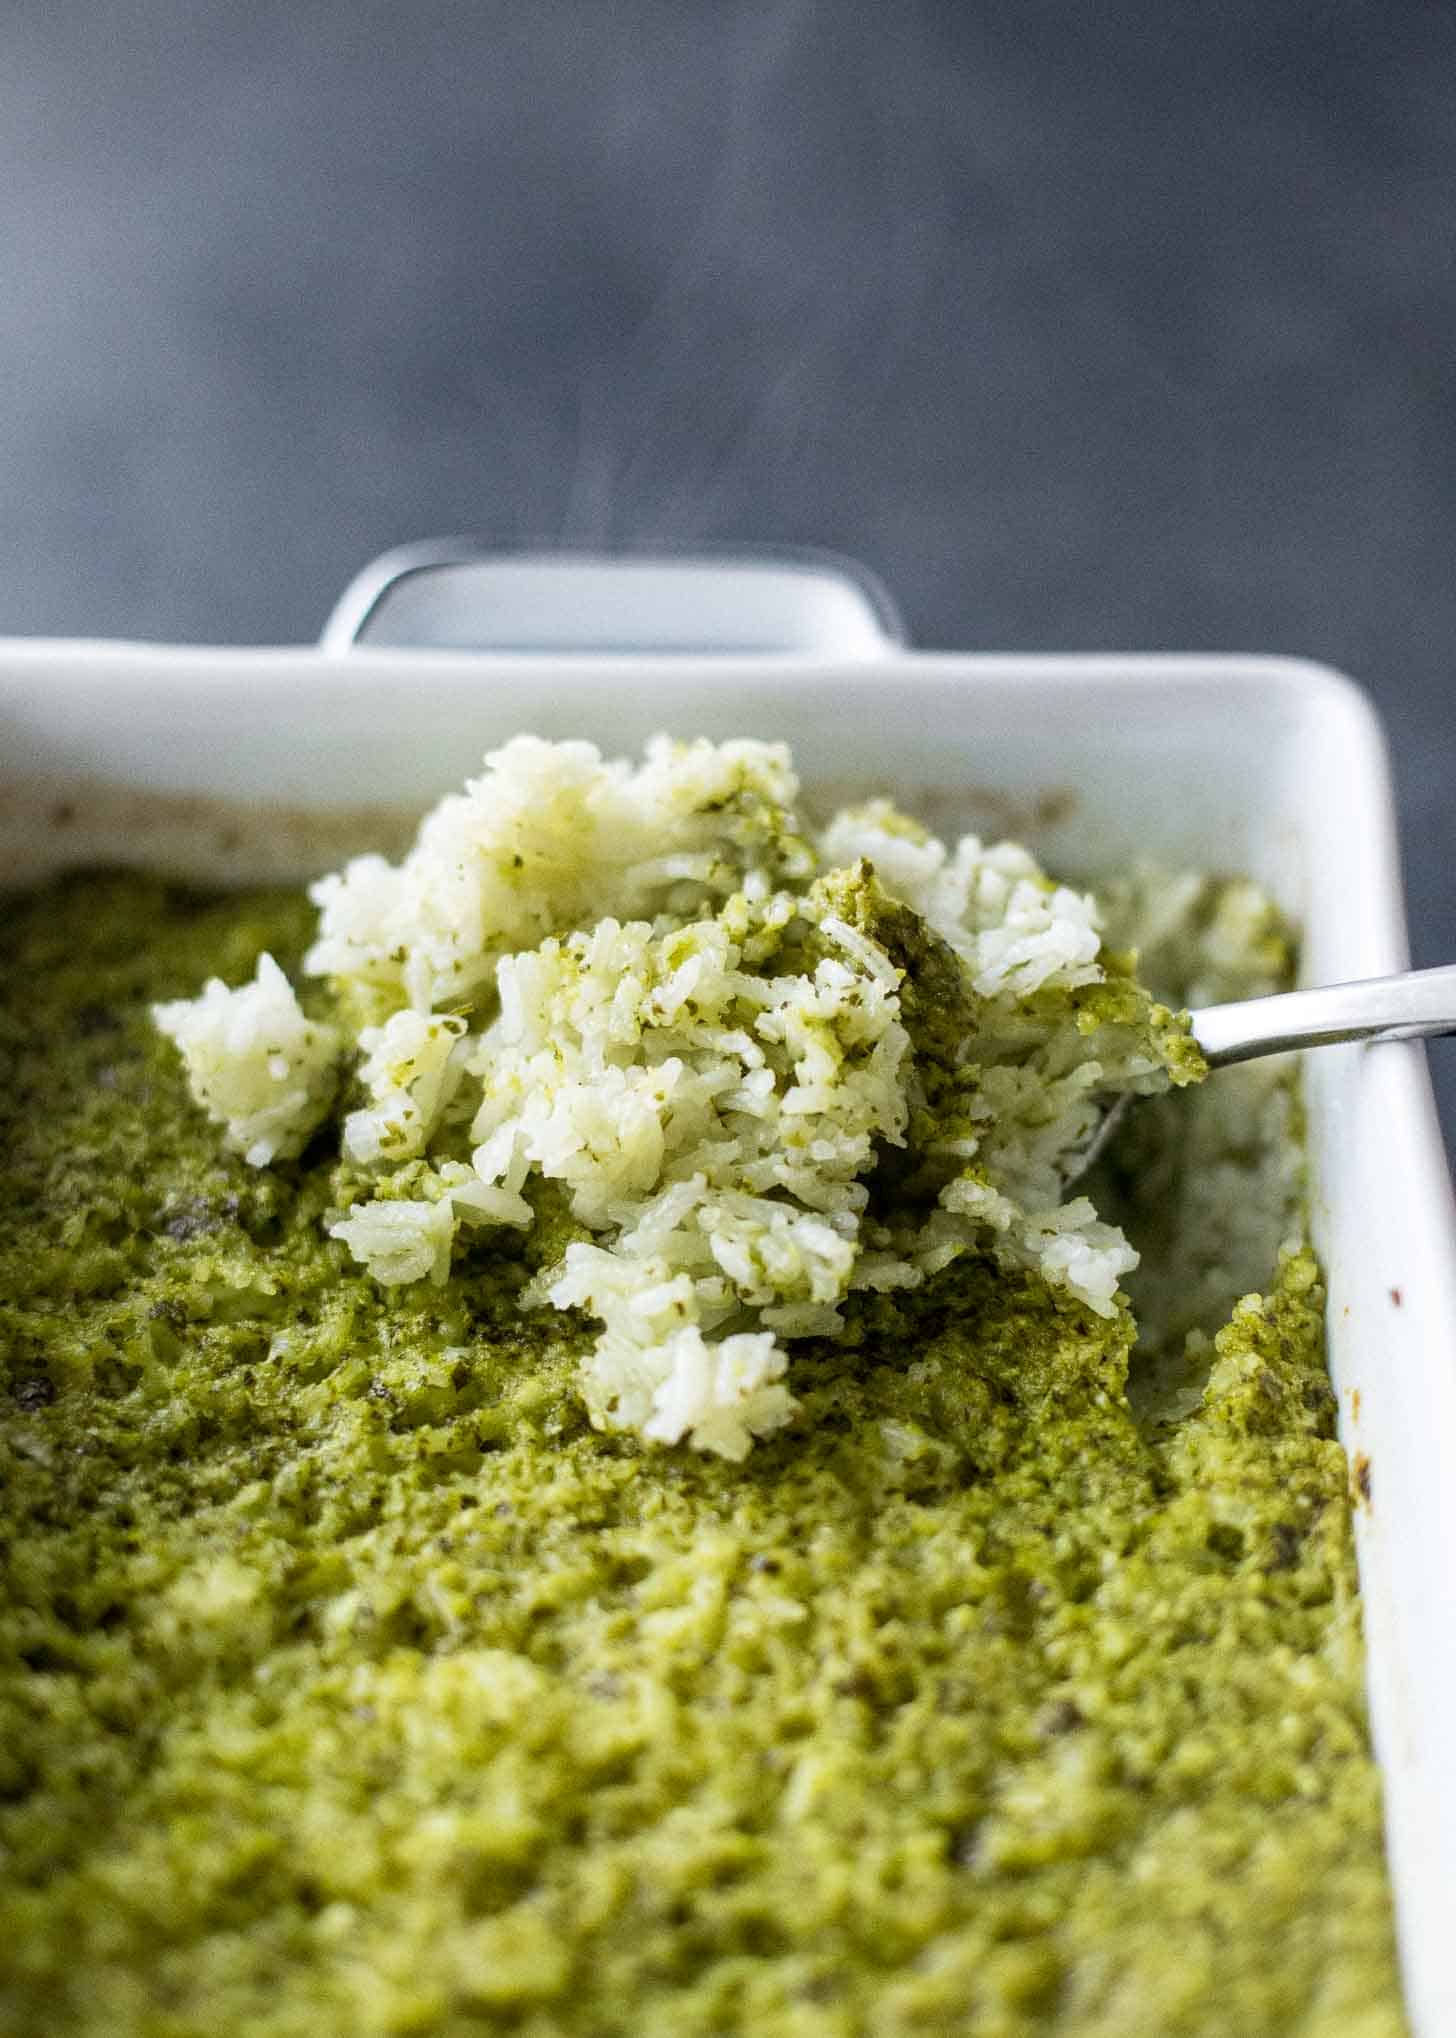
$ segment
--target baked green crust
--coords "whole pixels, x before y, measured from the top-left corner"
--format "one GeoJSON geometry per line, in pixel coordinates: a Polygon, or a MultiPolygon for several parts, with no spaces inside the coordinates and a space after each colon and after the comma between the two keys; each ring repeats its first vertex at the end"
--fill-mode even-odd
{"type": "Polygon", "coordinates": [[[574,1384],[591,1327],[516,1299],[572,1232],[549,1208],[528,1235],[481,1235],[443,1287],[378,1288],[323,1229],[351,1186],[327,1140],[264,1172],[221,1153],[147,1007],[247,973],[264,947],[292,969],[312,931],[305,900],[267,892],[211,901],[142,877],[77,877],[1,906],[5,1175],[0,1200],[4,1588],[0,1614],[0,2027],[23,2038],[482,2033],[896,2038],[940,2033],[1377,2038],[1402,2031],[1375,1771],[1368,1744],[1346,1471],[1324,1368],[1319,1270],[1303,1250],[1220,1333],[1201,1401],[1177,1419],[1135,1420],[1125,1390],[1135,1329],[968,1254],[917,1293],[859,1297],[845,1338],[795,1348],[800,1419],[738,1465],[592,1430],[574,1384]]]}

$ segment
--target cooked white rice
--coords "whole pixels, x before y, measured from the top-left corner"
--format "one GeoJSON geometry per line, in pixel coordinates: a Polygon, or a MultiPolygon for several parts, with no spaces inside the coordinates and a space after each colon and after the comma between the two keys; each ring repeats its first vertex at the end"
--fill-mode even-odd
{"type": "Polygon", "coordinates": [[[942,843],[882,801],[837,815],[816,837],[795,818],[796,778],[784,745],[653,740],[640,766],[604,761],[591,745],[520,737],[486,758],[485,773],[428,815],[402,864],[365,856],[313,887],[321,921],[305,970],[331,980],[350,1035],[307,1020],[277,966],[264,956],[255,984],[157,1008],[157,1021],[181,1048],[195,1093],[254,1166],[296,1154],[330,1110],[344,1059],[365,1101],[343,1119],[343,1150],[378,1186],[328,1227],[382,1284],[446,1280],[462,1227],[530,1227],[533,1182],[556,1182],[583,1234],[527,1291],[526,1304],[587,1311],[601,1326],[582,1386],[597,1424],[741,1458],[754,1438],[788,1421],[787,1344],[838,1332],[852,1290],[916,1286],[969,1247],[984,1248],[1107,1316],[1137,1258],[1122,1233],[1064,1187],[1112,1089],[1153,1090],[1197,1072],[1179,1029],[1106,956],[1093,897],[1052,882],[1016,844],[942,843]],[[875,1172],[895,1149],[915,1193],[876,1197],[875,1172]]]}
{"type": "Polygon", "coordinates": [[[287,978],[271,956],[259,957],[254,981],[231,991],[218,979],[210,980],[196,999],[172,1001],[153,1007],[154,1023],[178,1046],[194,1096],[213,1120],[225,1126],[225,1143],[257,1168],[298,1154],[327,1114],[338,1085],[338,1066],[344,1043],[336,1028],[307,1019],[287,978]]]}

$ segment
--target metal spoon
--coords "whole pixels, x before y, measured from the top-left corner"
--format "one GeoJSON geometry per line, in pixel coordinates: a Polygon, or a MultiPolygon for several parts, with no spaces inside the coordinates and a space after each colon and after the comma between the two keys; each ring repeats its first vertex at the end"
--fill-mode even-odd
{"type": "MultiPolygon", "coordinates": [[[[1401,1040],[1456,1034],[1456,964],[1211,1006],[1191,1014],[1192,1034],[1212,1070],[1266,1055],[1337,1043],[1401,1040]]],[[[1119,1096],[1075,1162],[1067,1183],[1080,1180],[1107,1148],[1135,1097],[1130,1091],[1119,1096]]]]}

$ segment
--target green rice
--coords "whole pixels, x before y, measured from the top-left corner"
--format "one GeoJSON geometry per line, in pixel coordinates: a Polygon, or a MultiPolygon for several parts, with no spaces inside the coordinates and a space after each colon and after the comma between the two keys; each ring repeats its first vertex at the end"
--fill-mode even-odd
{"type": "MultiPolygon", "coordinates": [[[[142,877],[84,875],[4,904],[7,1176],[0,1197],[0,1334],[7,1373],[0,1643],[0,2028],[30,2038],[516,2033],[546,2038],[747,2032],[768,2037],[1223,2038],[1384,2038],[1403,2029],[1363,1682],[1347,1481],[1323,1359],[1320,1273],[1304,1241],[1298,1098],[1288,1069],[1255,1066],[1144,1103],[1086,1196],[1139,1261],[1103,1310],[986,1222],[916,1281],[848,1283],[831,1306],[788,1290],[698,1329],[706,1344],[767,1337],[794,1405],[742,1457],[638,1434],[591,1398],[605,1312],[552,1301],[574,1248],[614,1249],[676,1183],[639,1189],[642,1212],[595,1228],[572,1202],[583,1183],[538,1166],[485,1183],[459,1105],[479,1111],[485,1083],[439,1071],[496,1022],[483,974],[454,1011],[416,1007],[388,951],[343,971],[302,899],[267,891],[210,899],[142,877]],[[211,1124],[149,1010],[193,1004],[204,977],[277,995],[263,952],[296,989],[243,1036],[211,1124]],[[347,1228],[393,1204],[442,1208],[451,1165],[526,1205],[478,1222],[447,1208],[434,1249],[381,1281],[347,1228]],[[763,1319],[794,1307],[833,1307],[834,1325],[790,1332],[763,1319]]],[[[1022,1065],[1125,1021],[1118,953],[1142,941],[1139,978],[1170,1005],[1272,989],[1289,973],[1288,930],[1247,884],[1142,874],[1099,884],[1102,980],[1055,987],[1040,1032],[997,1015],[989,1068],[1022,1065]]],[[[918,1094],[900,1076],[907,1143],[869,1171],[854,1264],[913,1263],[954,1173],[927,1166],[918,1094]]],[[[889,956],[896,925],[862,880],[831,883],[824,913],[889,956]]],[[[927,947],[894,988],[907,1059],[932,1063],[939,1000],[921,995],[927,947]]],[[[569,934],[521,917],[510,954],[570,956],[569,934]]],[[[812,979],[823,957],[802,934],[776,974],[812,979]]],[[[445,942],[416,974],[423,997],[462,951],[445,942]]],[[[718,926],[733,893],[669,914],[718,926]]],[[[824,830],[795,895],[825,882],[824,830]]]]}

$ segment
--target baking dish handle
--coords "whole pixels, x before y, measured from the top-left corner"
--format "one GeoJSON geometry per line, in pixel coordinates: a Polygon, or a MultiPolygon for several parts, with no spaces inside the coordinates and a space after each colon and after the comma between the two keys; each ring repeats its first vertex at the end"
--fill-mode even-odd
{"type": "Polygon", "coordinates": [[[576,653],[805,655],[862,661],[884,658],[908,641],[896,607],[874,576],[852,560],[808,549],[583,551],[543,548],[508,548],[467,537],[428,541],[387,552],[355,576],[322,631],[321,648],[328,654],[345,654],[359,646],[566,654],[576,653]]]}

